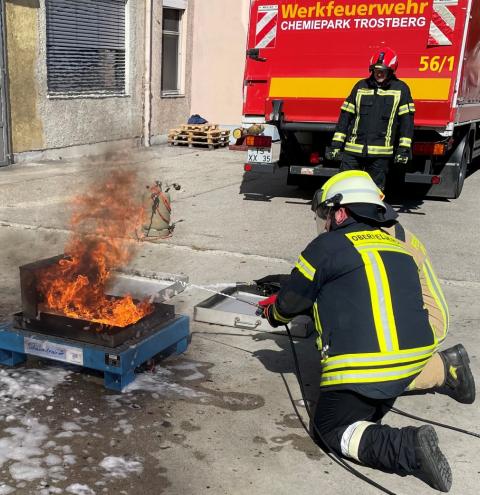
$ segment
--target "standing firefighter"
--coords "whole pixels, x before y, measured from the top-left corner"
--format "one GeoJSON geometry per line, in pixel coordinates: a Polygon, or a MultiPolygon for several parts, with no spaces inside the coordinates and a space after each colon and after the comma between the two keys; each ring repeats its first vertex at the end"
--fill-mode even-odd
{"type": "Polygon", "coordinates": [[[461,344],[437,353],[437,346],[445,339],[448,327],[448,309],[445,299],[425,250],[420,241],[395,221],[397,215],[389,205],[383,202],[383,195],[365,171],[344,171],[331,178],[315,195],[313,203],[319,234],[302,253],[286,284],[275,298],[263,301],[264,315],[273,327],[288,323],[294,316],[311,311],[318,333],[317,346],[321,353],[322,371],[319,396],[314,417],[316,431],[331,450],[371,467],[403,474],[416,475],[437,490],[448,492],[452,482],[451,471],[447,460],[439,448],[437,434],[432,426],[394,428],[379,422],[405,390],[428,389],[447,394],[459,402],[472,403],[475,398],[475,385],[467,353],[461,344]]]}
{"type": "Polygon", "coordinates": [[[394,76],[398,66],[397,54],[389,48],[383,48],[372,56],[370,62],[371,76],[356,83],[351,93],[341,107],[341,113],[331,145],[326,151],[326,159],[337,160],[343,147],[340,170],[363,169],[367,171],[380,189],[384,189],[390,160],[394,156],[394,162],[405,165],[411,157],[411,148],[414,126],[414,116],[415,108],[408,85],[394,76]]]}

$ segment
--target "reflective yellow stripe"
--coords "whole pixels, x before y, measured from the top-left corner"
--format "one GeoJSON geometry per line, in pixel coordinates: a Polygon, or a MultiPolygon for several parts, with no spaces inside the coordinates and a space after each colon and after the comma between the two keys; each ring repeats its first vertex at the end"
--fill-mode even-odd
{"type": "Polygon", "coordinates": [[[437,294],[441,302],[445,312],[448,327],[449,323],[449,312],[447,303],[443,292],[434,271],[432,266],[428,258],[425,259],[425,264],[428,270],[431,279],[434,285],[437,294]]]}
{"type": "Polygon", "coordinates": [[[374,146],[368,145],[367,148],[367,153],[370,154],[393,154],[393,146],[374,146]]]}
{"type": "Polygon", "coordinates": [[[389,331],[390,335],[390,340],[394,351],[399,349],[398,337],[397,332],[395,319],[394,314],[390,288],[388,278],[383,261],[378,251],[372,251],[372,253],[375,258],[377,262],[382,285],[383,290],[384,294],[384,302],[385,310],[388,322],[388,328],[383,331],[389,331]]]}
{"type": "Polygon", "coordinates": [[[445,298],[433,271],[431,264],[426,259],[423,267],[423,271],[430,293],[434,300],[442,315],[443,320],[443,324],[444,336],[442,339],[443,340],[447,332],[449,324],[449,312],[447,304],[445,298]]]}
{"type": "Polygon", "coordinates": [[[345,101],[342,106],[341,109],[350,113],[355,113],[355,105],[346,101],[345,101]]]}
{"type": "Polygon", "coordinates": [[[397,96],[397,95],[401,96],[401,90],[383,90],[382,88],[378,88],[377,91],[378,94],[382,96],[397,96]]]}
{"type": "MultiPolygon", "coordinates": [[[[357,91],[356,98],[356,107],[359,111],[360,110],[361,104],[361,100],[362,96],[369,95],[374,95],[374,90],[360,89],[357,91]]],[[[351,137],[352,143],[355,143],[355,141],[357,137],[357,132],[360,120],[360,113],[358,112],[356,117],[354,126],[352,130],[351,137]]]]}
{"type": "Polygon", "coordinates": [[[362,258],[365,268],[367,279],[370,290],[370,294],[372,310],[377,338],[381,352],[387,352],[387,346],[383,329],[382,318],[379,309],[380,304],[376,287],[376,283],[374,271],[370,261],[369,252],[368,250],[367,252],[361,253],[362,258]]]}
{"type": "Polygon", "coordinates": [[[316,271],[314,267],[301,255],[300,255],[298,260],[295,266],[308,280],[313,281],[316,271]]]}
{"type": "Polygon", "coordinates": [[[346,138],[346,134],[340,133],[341,132],[337,132],[334,134],[333,141],[338,141],[343,143],[344,142],[346,138]]]}
{"type": "Polygon", "coordinates": [[[343,371],[342,372],[326,373],[322,374],[320,385],[323,386],[352,383],[365,383],[384,382],[400,380],[420,373],[428,361],[428,359],[422,362],[412,365],[400,366],[393,368],[389,368],[387,372],[385,369],[373,370],[343,371]]]}
{"type": "Polygon", "coordinates": [[[427,359],[435,352],[437,345],[433,344],[429,346],[420,348],[414,348],[406,350],[399,350],[389,353],[365,353],[341,355],[329,357],[325,360],[322,368],[323,372],[341,368],[367,367],[392,366],[399,364],[407,364],[411,362],[416,362],[427,359]]]}
{"type": "MultiPolygon", "coordinates": [[[[269,97],[294,98],[344,99],[349,93],[354,85],[358,82],[359,78],[346,78],[328,77],[324,78],[318,77],[272,77],[270,84],[269,97]]],[[[419,100],[448,100],[452,81],[451,78],[401,78],[410,87],[413,98],[419,100]]]]}
{"type": "Polygon", "coordinates": [[[320,320],[318,311],[318,307],[317,303],[314,303],[313,308],[314,317],[315,327],[320,336],[322,335],[323,331],[320,320]]]}
{"type": "Polygon", "coordinates": [[[384,265],[380,256],[376,250],[363,250],[360,251],[365,267],[370,293],[372,309],[379,348],[381,352],[390,352],[399,349],[396,327],[388,281],[384,265]]]}
{"type": "Polygon", "coordinates": [[[411,148],[411,144],[412,140],[408,138],[400,138],[399,142],[399,146],[402,146],[407,148],[411,148]]]}
{"type": "Polygon", "coordinates": [[[400,90],[393,95],[394,97],[394,102],[391,113],[388,126],[387,131],[385,142],[385,146],[390,146],[391,142],[392,131],[393,125],[399,104],[400,102],[401,94],[400,90]]]}
{"type": "Polygon", "coordinates": [[[346,145],[359,150],[363,150],[364,145],[360,144],[357,144],[349,141],[349,142],[346,143],[346,145]]]}
{"type": "Polygon", "coordinates": [[[351,142],[347,142],[345,146],[345,151],[347,151],[355,153],[360,153],[360,155],[363,151],[363,145],[358,145],[351,142]]]}
{"type": "Polygon", "coordinates": [[[276,320],[282,323],[289,323],[291,320],[291,318],[289,319],[282,316],[278,311],[275,304],[273,306],[273,315],[276,320]]]}
{"type": "Polygon", "coordinates": [[[414,103],[409,103],[409,109],[411,113],[415,113],[416,110],[415,105],[414,103]]]}

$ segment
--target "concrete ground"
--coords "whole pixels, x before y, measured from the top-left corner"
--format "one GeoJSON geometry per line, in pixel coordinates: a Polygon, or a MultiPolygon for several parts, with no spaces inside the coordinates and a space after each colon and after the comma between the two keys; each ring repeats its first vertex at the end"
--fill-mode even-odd
{"type": "MultiPolygon", "coordinates": [[[[123,395],[105,390],[100,375],[31,358],[26,365],[0,369],[0,494],[146,494],[275,495],[309,493],[362,495],[380,492],[343,470],[312,443],[295,414],[286,390],[287,383],[304,419],[306,415],[294,373],[289,341],[285,336],[191,322],[192,343],[184,355],[170,358],[140,376],[123,395]]],[[[180,183],[183,189],[174,193],[174,220],[181,220],[171,240],[140,244],[133,268],[187,274],[193,283],[214,286],[255,279],[268,274],[289,272],[295,259],[314,234],[315,227],[309,205],[311,194],[285,185],[285,175],[243,177],[242,153],[158,146],[106,161],[100,159],[13,166],[0,170],[0,318],[6,319],[20,308],[18,265],[61,253],[69,232],[69,200],[109,171],[120,166],[136,169],[147,178],[180,183]]],[[[414,231],[427,245],[451,309],[451,330],[446,344],[463,342],[469,350],[475,377],[479,377],[480,274],[478,197],[480,172],[467,178],[462,196],[456,201],[410,200],[394,201],[404,225],[414,231]]],[[[453,468],[453,494],[477,495],[480,467],[477,438],[438,428],[441,445],[453,468]]],[[[477,406],[460,405],[445,396],[429,394],[399,398],[397,406],[414,414],[479,432],[480,414],[477,406]]],[[[318,383],[318,358],[312,338],[296,341],[308,397],[314,402],[318,383]]],[[[361,467],[361,471],[397,494],[435,492],[417,479],[378,472],[361,467]]],[[[204,291],[189,289],[175,298],[176,311],[192,316],[194,305],[210,295],[204,291]]],[[[392,425],[422,424],[390,413],[385,420],[392,425]]]]}

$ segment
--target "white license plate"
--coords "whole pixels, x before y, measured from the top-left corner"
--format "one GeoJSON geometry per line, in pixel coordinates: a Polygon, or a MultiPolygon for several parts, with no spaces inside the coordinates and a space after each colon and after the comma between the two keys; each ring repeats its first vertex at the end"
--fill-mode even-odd
{"type": "Polygon", "coordinates": [[[272,153],[271,148],[248,148],[247,153],[247,163],[272,163],[272,153]]]}
{"type": "Polygon", "coordinates": [[[309,167],[303,167],[302,169],[301,167],[300,173],[303,175],[309,175],[313,176],[314,174],[314,169],[309,167]]]}

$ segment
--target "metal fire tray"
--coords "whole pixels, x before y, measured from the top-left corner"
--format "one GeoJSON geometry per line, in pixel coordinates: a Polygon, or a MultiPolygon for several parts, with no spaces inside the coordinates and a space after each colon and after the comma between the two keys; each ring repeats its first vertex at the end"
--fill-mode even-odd
{"type": "MultiPolygon", "coordinates": [[[[277,329],[273,328],[266,320],[256,315],[256,307],[244,302],[257,303],[266,297],[257,285],[237,284],[236,286],[225,288],[222,293],[240,299],[236,300],[220,295],[215,295],[205,300],[194,307],[194,319],[195,321],[226,326],[248,330],[265,331],[282,331],[281,327],[277,329]]],[[[293,336],[300,337],[308,337],[313,332],[313,326],[310,318],[306,317],[297,317],[288,325],[293,336]]]]}
{"type": "Polygon", "coordinates": [[[37,318],[26,318],[22,312],[14,314],[13,321],[14,328],[33,332],[48,336],[66,338],[73,341],[114,348],[127,342],[146,338],[152,333],[158,330],[160,326],[174,319],[174,305],[156,304],[154,311],[134,324],[124,327],[108,326],[98,323],[79,319],[75,319],[60,315],[40,312],[37,318]]]}
{"type": "MultiPolygon", "coordinates": [[[[107,295],[118,297],[123,297],[128,294],[134,299],[141,300],[149,298],[151,302],[158,303],[167,301],[177,294],[183,291],[188,281],[188,276],[148,271],[128,270],[113,272],[107,285],[106,290],[107,295]]],[[[57,263],[66,256],[62,254],[57,256],[33,262],[20,267],[20,281],[22,304],[22,310],[25,317],[31,319],[36,317],[40,310],[41,302],[37,289],[39,272],[57,263]]]]}
{"type": "Polygon", "coordinates": [[[188,278],[187,276],[160,272],[126,271],[114,272],[106,289],[106,293],[113,296],[122,297],[129,293],[135,300],[142,300],[146,298],[150,298],[151,302],[158,303],[167,301],[176,295],[184,291],[188,278]]]}

